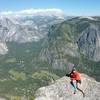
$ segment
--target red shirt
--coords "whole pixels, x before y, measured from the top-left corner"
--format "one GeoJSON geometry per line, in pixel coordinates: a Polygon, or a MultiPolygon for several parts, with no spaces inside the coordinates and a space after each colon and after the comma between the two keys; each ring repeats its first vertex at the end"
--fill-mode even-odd
{"type": "Polygon", "coordinates": [[[72,72],[70,75],[71,80],[81,80],[80,75],[80,73],[75,71],[76,72],[72,72]]]}

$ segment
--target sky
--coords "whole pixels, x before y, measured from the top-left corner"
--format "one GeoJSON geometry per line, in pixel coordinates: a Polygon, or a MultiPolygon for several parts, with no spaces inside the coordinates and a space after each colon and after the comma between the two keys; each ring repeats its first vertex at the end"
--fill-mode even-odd
{"type": "Polygon", "coordinates": [[[0,12],[7,11],[17,11],[27,9],[33,8],[34,9],[42,9],[55,8],[63,10],[67,15],[83,16],[100,16],[100,0],[0,0],[0,12]]]}

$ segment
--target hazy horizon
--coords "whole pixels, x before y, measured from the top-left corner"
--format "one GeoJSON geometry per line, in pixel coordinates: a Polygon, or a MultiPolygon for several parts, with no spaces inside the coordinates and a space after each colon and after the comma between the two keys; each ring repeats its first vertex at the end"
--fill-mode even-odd
{"type": "Polygon", "coordinates": [[[100,0],[85,0],[87,1],[81,0],[58,0],[60,1],[56,0],[24,0],[26,1],[22,0],[2,0],[4,1],[0,1],[0,12],[5,12],[12,11],[14,12],[27,9],[32,9],[30,8],[35,9],[55,9],[53,8],[57,9],[61,9],[66,14],[69,16],[100,16],[100,0]]]}

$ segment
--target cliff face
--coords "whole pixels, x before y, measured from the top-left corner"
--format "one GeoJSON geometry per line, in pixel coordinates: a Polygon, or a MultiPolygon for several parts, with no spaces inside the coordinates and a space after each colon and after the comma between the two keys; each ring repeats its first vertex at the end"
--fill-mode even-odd
{"type": "Polygon", "coordinates": [[[49,31],[47,38],[44,44],[45,44],[45,46],[41,52],[40,54],[40,58],[44,59],[42,60],[47,60],[51,64],[53,68],[63,70],[69,71],[72,67],[73,63],[77,68],[78,66],[79,70],[93,77],[99,81],[100,81],[100,77],[98,77],[100,74],[99,69],[100,71],[99,63],[100,65],[100,19],[98,18],[90,18],[76,17],[55,25],[52,25],[52,26],[49,31]],[[68,66],[71,65],[70,67],[68,66]]]}
{"type": "Polygon", "coordinates": [[[100,30],[98,29],[99,25],[98,26],[96,25],[89,25],[91,26],[87,27],[87,29],[82,32],[81,37],[80,35],[77,41],[78,46],[82,53],[88,57],[90,59],[95,61],[99,61],[100,59],[100,54],[99,56],[100,52],[100,30]]]}
{"type": "Polygon", "coordinates": [[[84,99],[82,95],[78,90],[76,94],[73,94],[73,89],[71,85],[70,84],[70,79],[68,77],[64,77],[58,80],[53,84],[49,86],[45,87],[43,87],[37,90],[36,95],[36,96],[35,100],[100,100],[100,83],[95,81],[95,80],[91,78],[86,75],[82,74],[81,77],[82,75],[82,81],[81,88],[85,93],[86,95],[84,99]]]}
{"type": "Polygon", "coordinates": [[[64,55],[67,54],[71,56],[77,56],[81,55],[79,54],[81,53],[91,60],[96,61],[100,61],[100,54],[99,56],[100,52],[100,20],[98,19],[94,19],[96,18],[92,19],[87,18],[75,17],[77,18],[73,18],[69,20],[65,21],[62,23],[55,25],[52,26],[49,32],[48,39],[49,37],[49,44],[52,44],[49,46],[53,48],[51,49],[56,49],[54,48],[55,46],[59,53],[65,52],[64,53],[64,55]],[[80,51],[80,53],[78,52],[80,51]],[[79,51],[78,50],[79,48],[79,51]]]}

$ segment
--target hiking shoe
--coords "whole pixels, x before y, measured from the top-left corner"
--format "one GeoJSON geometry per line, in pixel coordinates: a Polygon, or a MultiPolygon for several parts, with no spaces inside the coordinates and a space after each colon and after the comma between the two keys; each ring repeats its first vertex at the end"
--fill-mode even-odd
{"type": "Polygon", "coordinates": [[[83,97],[85,97],[85,93],[83,93],[83,97]]]}
{"type": "Polygon", "coordinates": [[[76,94],[76,90],[74,90],[74,94],[76,94]]]}

